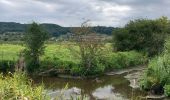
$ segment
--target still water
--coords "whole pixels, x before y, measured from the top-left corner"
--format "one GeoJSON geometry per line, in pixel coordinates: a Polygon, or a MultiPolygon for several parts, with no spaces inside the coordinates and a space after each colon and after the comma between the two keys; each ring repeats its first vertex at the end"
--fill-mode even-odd
{"type": "Polygon", "coordinates": [[[61,92],[64,96],[64,97],[69,99],[70,97],[70,95],[74,97],[74,96],[81,95],[79,94],[86,96],[91,100],[101,99],[102,100],[128,100],[134,98],[137,100],[138,100],[137,98],[143,96],[146,94],[138,89],[134,89],[129,86],[130,84],[130,82],[125,78],[123,77],[127,75],[127,73],[123,73],[125,74],[115,75],[106,75],[98,78],[86,79],[75,79],[65,78],[47,77],[40,77],[35,79],[35,83],[38,84],[42,83],[43,82],[47,91],[47,94],[51,96],[51,97],[55,97],[61,95],[61,92]],[[63,89],[64,88],[66,89],[63,89]]]}

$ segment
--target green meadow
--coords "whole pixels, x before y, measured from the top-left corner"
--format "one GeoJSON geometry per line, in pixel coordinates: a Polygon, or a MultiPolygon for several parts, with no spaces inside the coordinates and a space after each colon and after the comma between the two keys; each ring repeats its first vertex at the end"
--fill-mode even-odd
{"type": "MultiPolygon", "coordinates": [[[[44,54],[41,58],[42,60],[46,58],[49,58],[56,57],[63,61],[70,61],[79,62],[80,58],[79,60],[80,57],[77,55],[75,54],[79,52],[78,49],[78,45],[77,47],[74,43],[66,42],[62,42],[60,43],[55,43],[45,44],[45,50],[44,54]]],[[[25,48],[24,45],[18,44],[12,44],[6,43],[4,44],[0,44],[0,59],[5,60],[17,60],[19,56],[20,52],[22,52],[24,49],[25,48]]],[[[107,43],[104,48],[104,51],[108,53],[111,53],[112,51],[111,43],[107,43]]]]}

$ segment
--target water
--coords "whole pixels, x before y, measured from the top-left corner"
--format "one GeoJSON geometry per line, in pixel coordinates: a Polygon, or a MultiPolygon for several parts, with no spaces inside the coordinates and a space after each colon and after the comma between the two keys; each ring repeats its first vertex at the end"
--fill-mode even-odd
{"type": "Polygon", "coordinates": [[[55,97],[60,95],[62,90],[63,93],[65,98],[69,98],[71,94],[73,97],[77,95],[86,95],[91,100],[99,99],[116,100],[125,100],[135,98],[137,98],[146,94],[138,89],[133,89],[129,86],[130,82],[125,78],[123,77],[127,75],[125,72],[124,74],[116,75],[110,75],[112,76],[107,75],[100,77],[96,79],[95,78],[91,79],[72,79],[68,78],[68,79],[52,77],[41,77],[34,79],[36,84],[42,83],[43,82],[47,91],[48,91],[48,95],[52,96],[50,97],[55,97]],[[67,88],[63,90],[63,87],[64,89],[67,83],[68,85],[68,87],[67,88]]]}

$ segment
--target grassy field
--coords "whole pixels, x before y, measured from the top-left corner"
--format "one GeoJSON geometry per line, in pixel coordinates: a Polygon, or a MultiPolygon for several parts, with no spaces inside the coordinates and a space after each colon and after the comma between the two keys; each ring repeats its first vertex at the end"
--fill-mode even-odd
{"type": "Polygon", "coordinates": [[[0,44],[0,60],[17,60],[18,58],[18,54],[19,56],[20,51],[24,49],[24,47],[20,45],[8,44],[0,44]]]}
{"type": "MultiPolygon", "coordinates": [[[[40,58],[44,59],[54,57],[56,57],[63,61],[70,61],[79,62],[79,56],[74,53],[78,52],[77,49],[78,51],[78,46],[73,45],[75,44],[65,43],[54,43],[52,44],[48,44],[44,45],[46,46],[44,55],[40,58]]],[[[17,60],[19,55],[22,50],[24,50],[24,46],[17,44],[18,45],[12,44],[0,44],[0,60],[17,60]]],[[[108,43],[107,45],[106,43],[105,50],[107,50],[107,54],[109,50],[110,53],[112,49],[111,47],[111,44],[108,43]]]]}
{"type": "MultiPolygon", "coordinates": [[[[53,57],[57,56],[58,57],[62,60],[74,60],[72,59],[76,60],[77,59],[73,58],[74,57],[70,55],[72,55],[67,45],[55,44],[50,44],[46,45],[46,47],[44,56],[42,56],[42,58],[46,58],[53,57]]],[[[14,60],[18,59],[19,53],[23,50],[24,50],[25,47],[21,45],[7,44],[0,44],[0,59],[3,60],[14,60]]]]}

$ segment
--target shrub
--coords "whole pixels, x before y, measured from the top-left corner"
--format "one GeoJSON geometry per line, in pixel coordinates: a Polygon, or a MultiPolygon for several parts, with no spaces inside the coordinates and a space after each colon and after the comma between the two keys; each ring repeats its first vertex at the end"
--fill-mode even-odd
{"type": "Polygon", "coordinates": [[[117,50],[121,51],[125,51],[132,50],[142,51],[146,52],[149,56],[152,56],[158,54],[162,52],[164,47],[166,33],[167,33],[168,20],[166,17],[162,17],[160,18],[155,20],[141,19],[130,21],[125,27],[120,29],[116,31],[115,32],[113,38],[114,36],[114,43],[117,49],[117,50]]]}
{"type": "Polygon", "coordinates": [[[42,61],[41,59],[41,64],[40,62],[41,66],[40,64],[41,68],[50,68],[65,69],[70,69],[75,66],[78,66],[78,63],[71,61],[64,61],[56,57],[45,57],[42,61]]]}
{"type": "Polygon", "coordinates": [[[105,66],[106,66],[106,70],[115,69],[119,69],[128,67],[132,66],[141,65],[139,64],[144,64],[146,62],[146,58],[141,54],[134,51],[129,51],[131,52],[120,52],[112,53],[106,56],[102,59],[105,66]]]}
{"type": "Polygon", "coordinates": [[[170,97],[170,85],[165,85],[164,87],[164,91],[166,96],[170,97]]]}
{"type": "Polygon", "coordinates": [[[83,73],[85,74],[82,74],[86,76],[93,75],[99,75],[103,73],[105,69],[105,65],[101,63],[102,62],[98,59],[100,58],[96,58],[92,63],[91,67],[87,68],[83,67],[84,72],[83,73]]]}
{"type": "Polygon", "coordinates": [[[143,89],[148,89],[153,87],[150,86],[153,86],[155,84],[162,84],[160,83],[165,84],[166,75],[165,75],[166,73],[164,68],[162,67],[163,63],[161,58],[159,57],[157,58],[155,58],[150,61],[148,67],[147,71],[144,73],[146,73],[145,76],[144,75],[142,82],[141,80],[141,85],[143,89]],[[150,84],[148,87],[148,83],[150,84]]]}
{"type": "Polygon", "coordinates": [[[0,63],[0,71],[5,73],[10,72],[14,72],[15,61],[1,60],[0,63]]]}
{"type": "Polygon", "coordinates": [[[80,66],[73,66],[71,69],[70,73],[74,76],[82,76],[83,74],[83,68],[80,66]]]}
{"type": "Polygon", "coordinates": [[[170,76],[169,78],[170,74],[170,62],[169,58],[170,59],[168,54],[166,54],[168,53],[164,54],[158,57],[153,58],[149,63],[148,68],[145,73],[141,81],[141,85],[142,89],[147,90],[154,90],[152,91],[157,92],[162,93],[163,92],[163,88],[165,84],[170,84],[170,76]],[[159,88],[159,91],[155,90],[159,88]]]}

